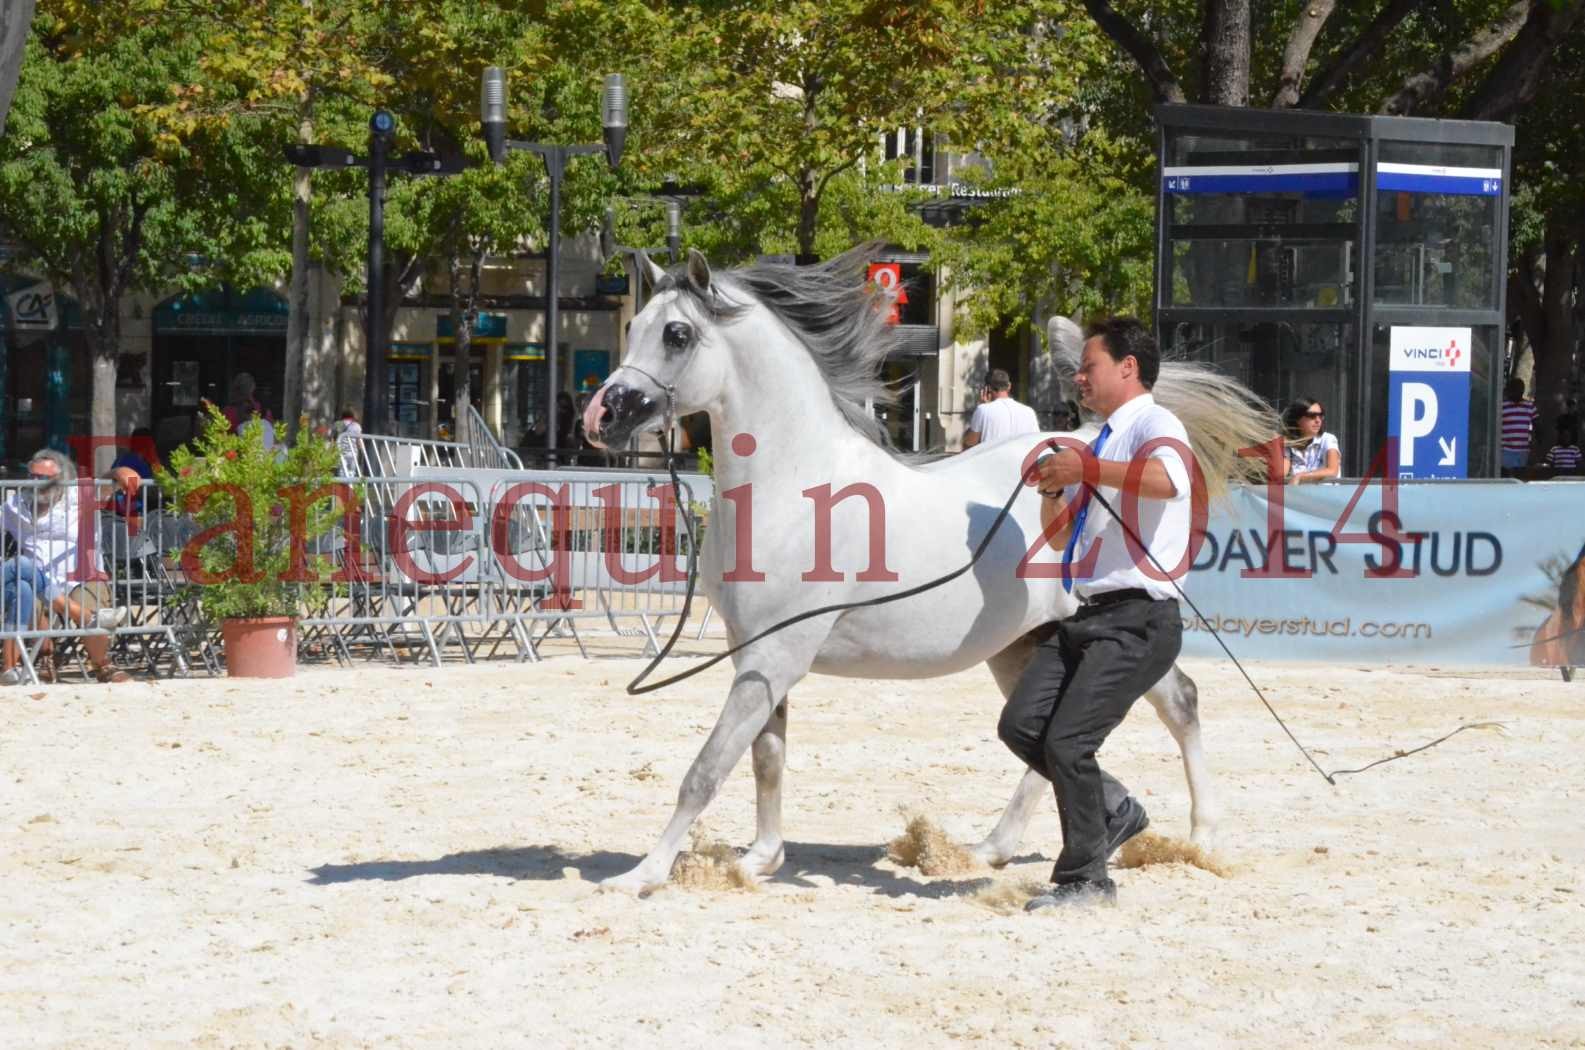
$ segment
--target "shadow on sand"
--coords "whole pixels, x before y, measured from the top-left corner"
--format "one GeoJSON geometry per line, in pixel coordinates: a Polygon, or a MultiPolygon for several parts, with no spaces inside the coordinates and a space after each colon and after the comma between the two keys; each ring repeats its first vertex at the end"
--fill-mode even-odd
{"type": "MultiPolygon", "coordinates": [[[[595,882],[631,869],[642,859],[639,855],[606,851],[582,853],[553,846],[536,845],[467,851],[427,860],[379,860],[340,865],[328,864],[311,869],[310,885],[329,885],[360,881],[397,881],[425,875],[485,875],[520,880],[554,881],[563,879],[565,869],[573,868],[584,881],[595,882]]],[[[864,888],[882,896],[940,899],[972,893],[990,884],[995,874],[989,869],[961,878],[928,878],[882,866],[887,859],[884,846],[788,842],[786,863],[769,883],[815,889],[823,879],[835,885],[864,888]]],[[[1015,858],[1014,864],[1046,859],[1036,853],[1015,858]]]]}

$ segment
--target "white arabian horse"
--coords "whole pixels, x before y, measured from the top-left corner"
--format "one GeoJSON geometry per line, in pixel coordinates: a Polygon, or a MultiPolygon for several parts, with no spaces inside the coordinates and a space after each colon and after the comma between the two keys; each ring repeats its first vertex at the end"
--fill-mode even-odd
{"type": "MultiPolygon", "coordinates": [[[[699,582],[736,644],[801,611],[885,595],[937,578],[967,562],[1013,490],[1038,436],[1015,438],[930,463],[911,465],[883,446],[883,434],[865,402],[887,398],[876,373],[897,338],[865,281],[861,249],[819,267],[764,265],[714,275],[697,252],[672,276],[653,268],[658,292],[631,324],[629,354],[588,405],[584,426],[591,439],[618,446],[637,430],[661,427],[667,414],[710,413],[716,497],[700,557],[699,582]]],[[[757,797],[757,835],[740,864],[751,876],[768,877],[785,861],[780,802],[789,691],[808,673],[875,679],[935,677],[987,662],[1004,696],[1014,688],[1042,626],[1075,613],[1078,604],[1054,575],[1059,556],[1040,541],[1039,496],[1028,488],[971,572],[906,601],[814,617],[767,637],[734,656],[735,675],[721,715],[681,785],[677,808],[655,847],[633,870],[606,880],[605,887],[643,894],[665,883],[690,827],[751,745],[757,797]],[[1047,570],[1040,579],[1017,570],[1031,547],[1047,570]]],[[[1278,433],[1277,421],[1236,384],[1203,367],[1167,363],[1155,388],[1157,398],[1180,416],[1211,487],[1238,469],[1236,450],[1278,433]]],[[[1208,844],[1217,817],[1200,739],[1195,686],[1175,668],[1146,694],[1181,749],[1190,792],[1193,840],[1208,844]]],[[[1011,859],[1047,781],[1030,769],[991,834],[973,852],[996,867],[1011,859]]],[[[1127,790],[1107,780],[1109,810],[1127,790]]]]}

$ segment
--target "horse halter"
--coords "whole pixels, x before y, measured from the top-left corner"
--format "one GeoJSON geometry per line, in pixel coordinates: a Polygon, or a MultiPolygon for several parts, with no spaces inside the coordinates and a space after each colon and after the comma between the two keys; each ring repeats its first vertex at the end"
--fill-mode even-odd
{"type": "MultiPolygon", "coordinates": [[[[664,431],[669,434],[671,430],[675,419],[676,399],[676,390],[673,384],[664,383],[649,372],[639,366],[623,362],[615,371],[628,369],[639,373],[664,392],[666,399],[665,420],[664,431]]],[[[668,458],[671,452],[668,448],[668,458]]],[[[689,363],[693,356],[690,354],[689,363]]]]}

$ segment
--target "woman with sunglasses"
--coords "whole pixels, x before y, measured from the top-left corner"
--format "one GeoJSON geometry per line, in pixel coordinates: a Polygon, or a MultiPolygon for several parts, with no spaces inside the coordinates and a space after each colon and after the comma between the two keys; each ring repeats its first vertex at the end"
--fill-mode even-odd
{"type": "Polygon", "coordinates": [[[1320,481],[1340,476],[1341,458],[1339,444],[1335,436],[1325,431],[1325,410],[1321,403],[1307,398],[1302,398],[1289,403],[1282,415],[1288,446],[1287,477],[1289,482],[1295,484],[1320,481]]]}

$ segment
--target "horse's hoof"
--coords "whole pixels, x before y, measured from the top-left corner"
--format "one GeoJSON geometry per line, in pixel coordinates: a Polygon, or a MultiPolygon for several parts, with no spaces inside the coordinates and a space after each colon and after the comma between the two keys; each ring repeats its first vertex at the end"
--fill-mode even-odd
{"type": "Polygon", "coordinates": [[[785,862],[785,848],[781,843],[772,850],[754,846],[738,861],[741,869],[752,878],[766,879],[774,875],[785,862]]]}
{"type": "Polygon", "coordinates": [[[1215,834],[1213,829],[1209,827],[1196,827],[1191,830],[1190,842],[1195,846],[1204,851],[1211,851],[1215,845],[1215,834]]]}
{"type": "Polygon", "coordinates": [[[988,839],[969,849],[970,854],[979,861],[994,869],[999,869],[1007,865],[1012,858],[1010,853],[1000,848],[988,839]]]}
{"type": "Polygon", "coordinates": [[[598,890],[603,893],[623,893],[636,897],[645,897],[664,884],[664,880],[657,881],[646,878],[641,866],[621,875],[610,877],[601,881],[598,890]]]}

